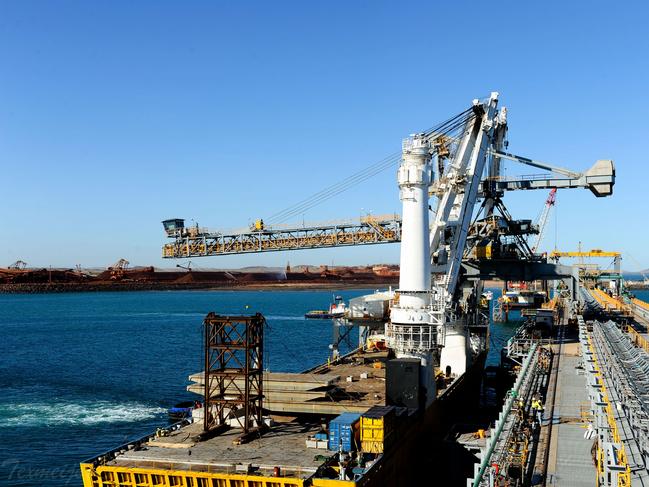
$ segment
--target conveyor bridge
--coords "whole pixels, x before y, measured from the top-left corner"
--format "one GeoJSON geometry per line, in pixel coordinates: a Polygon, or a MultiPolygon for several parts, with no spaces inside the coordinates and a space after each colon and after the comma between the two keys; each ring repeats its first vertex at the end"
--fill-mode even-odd
{"type": "Polygon", "coordinates": [[[236,232],[211,232],[198,229],[181,227],[167,232],[168,237],[173,238],[173,242],[163,246],[162,258],[180,258],[293,250],[401,242],[401,216],[396,215],[365,216],[355,221],[345,221],[309,226],[282,228],[273,227],[236,232]]]}

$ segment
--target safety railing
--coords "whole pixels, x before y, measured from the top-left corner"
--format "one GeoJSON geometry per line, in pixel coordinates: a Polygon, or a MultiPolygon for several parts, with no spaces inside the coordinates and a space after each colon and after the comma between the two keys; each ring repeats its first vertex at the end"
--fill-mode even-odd
{"type": "Polygon", "coordinates": [[[639,306],[639,307],[645,309],[643,310],[649,311],[649,303],[647,303],[643,301],[636,298],[632,298],[631,301],[634,305],[639,306]]]}
{"type": "Polygon", "coordinates": [[[411,351],[418,352],[431,350],[442,344],[442,328],[435,325],[406,325],[387,323],[385,330],[388,343],[391,348],[401,351],[411,351]]]}
{"type": "Polygon", "coordinates": [[[521,394],[524,389],[528,386],[538,363],[537,357],[538,348],[536,344],[533,344],[529,352],[522,365],[514,385],[508,394],[505,403],[495,424],[487,440],[485,447],[481,449],[481,463],[475,465],[474,478],[467,480],[467,486],[476,487],[489,484],[489,477],[487,471],[490,467],[492,458],[497,445],[502,441],[501,435],[506,424],[510,424],[510,420],[509,416],[512,410],[514,403],[521,394]]]}

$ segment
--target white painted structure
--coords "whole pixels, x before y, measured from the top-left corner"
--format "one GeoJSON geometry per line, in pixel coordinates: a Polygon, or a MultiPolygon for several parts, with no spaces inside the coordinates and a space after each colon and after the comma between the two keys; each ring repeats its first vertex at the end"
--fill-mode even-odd
{"type": "MultiPolygon", "coordinates": [[[[498,94],[494,93],[484,102],[473,101],[473,116],[468,118],[462,137],[447,169],[434,180],[431,161],[434,155],[430,142],[439,134],[417,134],[404,141],[402,162],[398,171],[398,180],[403,208],[399,297],[391,308],[391,322],[385,327],[388,340],[398,357],[415,357],[421,360],[421,385],[426,388],[426,404],[435,399],[435,361],[437,356],[441,371],[458,376],[464,373],[470,363],[469,336],[466,313],[471,311],[458,309],[456,295],[461,264],[478,192],[489,154],[500,149],[506,130],[506,111],[496,111],[498,94]],[[431,189],[438,197],[434,220],[429,224],[429,193],[431,189]]],[[[499,160],[496,156],[492,161],[491,171],[499,172],[499,160]]]]}
{"type": "Polygon", "coordinates": [[[428,204],[428,189],[432,181],[431,147],[424,134],[417,134],[403,141],[403,159],[398,171],[398,180],[403,208],[402,219],[402,234],[400,266],[399,299],[392,305],[388,335],[398,358],[413,357],[421,360],[421,385],[426,388],[426,405],[432,402],[436,396],[433,357],[432,353],[435,348],[438,323],[431,307],[431,285],[428,204]]]}

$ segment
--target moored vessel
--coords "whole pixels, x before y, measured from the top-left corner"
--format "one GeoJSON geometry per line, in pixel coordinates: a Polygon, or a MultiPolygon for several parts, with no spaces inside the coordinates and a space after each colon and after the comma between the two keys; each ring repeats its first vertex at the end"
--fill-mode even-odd
{"type": "Polygon", "coordinates": [[[347,309],[342,297],[343,296],[335,296],[333,302],[330,306],[328,310],[311,310],[305,314],[305,318],[310,319],[328,319],[343,318],[347,309]]]}
{"type": "Polygon", "coordinates": [[[385,243],[401,241],[399,288],[358,298],[336,319],[342,326],[359,327],[359,348],[344,356],[334,354],[329,361],[297,375],[263,370],[263,316],[223,316],[210,313],[204,320],[204,370],[192,376],[189,390],[203,395],[205,406],[188,422],[178,423],[161,434],[144,437],[80,464],[85,486],[160,485],[256,487],[414,485],[424,471],[451,486],[444,474],[463,485],[466,477],[461,469],[446,470],[440,440],[458,417],[475,408],[489,341],[489,295],[483,294],[482,278],[520,275],[545,269],[544,257],[533,253],[523,240],[531,231],[530,225],[513,220],[501,200],[504,190],[547,188],[551,183],[590,188],[598,197],[611,194],[614,175],[612,161],[600,161],[580,179],[502,180],[501,157],[554,171],[554,167],[506,153],[507,110],[498,108],[498,93],[492,93],[486,100],[475,100],[467,110],[429,130],[404,139],[397,177],[403,217],[388,220],[366,217],[359,224],[331,225],[280,230],[265,227],[235,236],[216,233],[185,234],[184,230],[170,236],[175,242],[164,247],[163,256],[171,258],[385,243]],[[492,240],[502,243],[492,252],[477,252],[479,246],[492,240]],[[431,194],[437,198],[436,208],[428,205],[431,194]],[[437,470],[428,469],[435,461],[437,470]]]}
{"type": "Polygon", "coordinates": [[[451,210],[458,205],[472,209],[486,162],[487,141],[503,140],[507,120],[497,109],[496,93],[454,118],[454,129],[439,127],[448,134],[459,128],[463,138],[450,162],[448,148],[436,145],[438,131],[416,134],[403,141],[403,155],[397,177],[403,206],[399,290],[365,296],[347,310],[341,300],[333,304],[330,313],[359,327],[360,348],[301,374],[277,374],[263,370],[263,316],[232,316],[208,315],[204,320],[205,371],[194,375],[198,382],[188,390],[203,393],[204,405],[189,423],[179,423],[165,433],[147,437],[82,463],[81,468],[85,486],[145,485],[330,486],[412,485],[426,464],[426,458],[435,442],[451,425],[450,417],[474,402],[468,398],[477,393],[488,345],[488,314],[482,298],[482,282],[477,278],[466,279],[461,269],[470,218],[451,210]],[[429,191],[439,192],[435,221],[429,222],[429,191]],[[445,177],[461,182],[450,191],[441,189],[445,177]],[[377,416],[377,407],[390,412],[395,407],[395,418],[377,416]],[[328,434],[326,446],[320,435],[328,434]],[[364,341],[377,334],[381,339],[364,341]],[[439,172],[435,181],[433,167],[439,172]]]}

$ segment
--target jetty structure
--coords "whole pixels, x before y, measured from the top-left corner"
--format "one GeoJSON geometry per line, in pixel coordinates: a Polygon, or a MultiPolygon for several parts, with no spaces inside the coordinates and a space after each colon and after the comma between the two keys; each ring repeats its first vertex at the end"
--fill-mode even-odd
{"type": "MultiPolygon", "coordinates": [[[[560,264],[528,243],[540,230],[531,220],[514,220],[503,201],[508,191],[583,188],[600,198],[612,195],[616,175],[612,160],[600,160],[582,173],[508,153],[507,110],[499,106],[496,92],[432,128],[404,139],[401,153],[388,161],[398,166],[397,179],[403,214],[389,217],[366,217],[354,223],[308,226],[278,224],[260,219],[243,232],[221,232],[185,226],[183,218],[163,221],[169,242],[162,247],[164,258],[179,259],[261,252],[401,242],[399,287],[352,299],[343,316],[333,319],[334,330],[359,329],[358,348],[342,356],[334,343],[329,361],[298,374],[263,370],[264,315],[230,316],[210,312],[204,319],[204,369],[191,374],[189,388],[203,403],[190,418],[80,463],[84,486],[224,486],[233,487],[418,485],[422,484],[460,485],[531,485],[531,480],[549,485],[643,485],[648,450],[632,428],[645,428],[643,385],[648,377],[638,356],[646,352],[640,329],[630,324],[631,314],[616,307],[633,306],[634,313],[644,313],[641,303],[620,301],[622,287],[606,287],[602,279],[586,282],[578,267],[560,264]],[[464,431],[477,412],[489,344],[490,302],[482,286],[485,279],[525,282],[552,282],[553,296],[542,308],[551,312],[535,314],[506,346],[507,375],[497,380],[506,385],[501,411],[479,429],[464,431]],[[505,176],[504,161],[514,161],[546,172],[526,177],[505,176]],[[603,356],[637,361],[635,368],[604,366],[603,356]],[[620,326],[602,320],[601,312],[622,317],[620,326]],[[590,402],[581,415],[574,411],[576,398],[590,402]]],[[[293,215],[312,204],[308,200],[279,216],[293,215]]]]}

